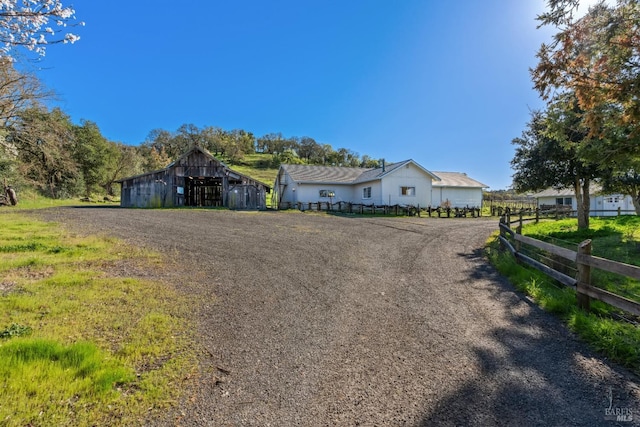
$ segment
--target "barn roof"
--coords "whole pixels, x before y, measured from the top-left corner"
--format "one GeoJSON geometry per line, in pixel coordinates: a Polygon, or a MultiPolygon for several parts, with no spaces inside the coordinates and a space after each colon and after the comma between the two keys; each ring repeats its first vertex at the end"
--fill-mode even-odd
{"type": "Polygon", "coordinates": [[[196,151],[202,153],[206,157],[220,164],[224,167],[230,169],[225,163],[220,160],[216,158],[209,152],[205,149],[201,147],[196,145],[168,165],[167,165],[165,169],[169,169],[184,159],[188,157],[196,151]]]}
{"type": "Polygon", "coordinates": [[[386,175],[407,164],[412,163],[435,180],[440,178],[435,174],[425,169],[414,161],[410,159],[397,163],[387,164],[383,167],[373,168],[362,168],[331,166],[284,164],[280,167],[287,172],[293,181],[304,183],[319,183],[342,184],[352,184],[365,182],[380,179],[386,175]]]}
{"type": "Polygon", "coordinates": [[[181,161],[197,151],[201,153],[211,160],[219,163],[227,170],[239,177],[245,178],[265,187],[269,192],[271,189],[271,185],[266,184],[247,175],[238,172],[230,168],[223,162],[215,157],[205,149],[199,146],[195,146],[162,169],[152,171],[118,180],[116,182],[121,182],[136,178],[139,178],[159,173],[170,169],[181,161]]]}
{"type": "Polygon", "coordinates": [[[433,172],[442,179],[438,182],[434,182],[433,185],[435,187],[453,187],[476,188],[488,188],[489,186],[473,179],[469,177],[466,173],[456,172],[433,172]]]}

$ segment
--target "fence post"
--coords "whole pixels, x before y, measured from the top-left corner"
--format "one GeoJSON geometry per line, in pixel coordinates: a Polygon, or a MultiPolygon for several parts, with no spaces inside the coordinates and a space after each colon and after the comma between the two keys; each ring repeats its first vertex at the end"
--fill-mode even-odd
{"type": "Polygon", "coordinates": [[[592,241],[588,239],[578,244],[578,255],[576,260],[577,274],[576,294],[578,307],[588,312],[590,308],[590,297],[587,295],[582,293],[581,290],[583,285],[589,285],[591,282],[590,267],[588,264],[584,264],[581,259],[583,255],[591,255],[592,241]]]}
{"type": "Polygon", "coordinates": [[[540,209],[538,208],[536,208],[535,213],[535,222],[536,224],[539,223],[540,209]]]}
{"type": "Polygon", "coordinates": [[[518,233],[521,234],[523,225],[523,218],[524,212],[525,211],[521,210],[519,212],[519,220],[518,233]]]}
{"type": "MultiPolygon", "coordinates": [[[[522,235],[523,221],[523,214],[522,209],[519,213],[519,224],[516,228],[516,234],[522,235]]],[[[514,237],[514,244],[516,252],[519,253],[521,250],[521,243],[518,239],[516,241],[514,237]]]]}
{"type": "Polygon", "coordinates": [[[621,215],[621,206],[618,206],[617,211],[617,216],[620,217],[621,215]]]}

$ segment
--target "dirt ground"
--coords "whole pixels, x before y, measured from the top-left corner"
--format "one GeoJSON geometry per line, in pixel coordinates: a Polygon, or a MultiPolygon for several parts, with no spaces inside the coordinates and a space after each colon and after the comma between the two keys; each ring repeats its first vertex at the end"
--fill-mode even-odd
{"type": "Polygon", "coordinates": [[[553,317],[513,290],[482,258],[482,248],[489,235],[497,229],[497,219],[380,218],[277,212],[238,212],[215,210],[141,210],[110,208],[60,208],[46,212],[46,218],[66,224],[72,230],[107,233],[166,254],[176,263],[175,287],[192,294],[199,303],[194,309],[203,348],[203,376],[183,404],[158,424],[189,426],[462,426],[517,425],[562,426],[640,425],[640,379],[593,353],[553,317]],[[616,413],[631,414],[633,421],[608,421],[616,413]]]}

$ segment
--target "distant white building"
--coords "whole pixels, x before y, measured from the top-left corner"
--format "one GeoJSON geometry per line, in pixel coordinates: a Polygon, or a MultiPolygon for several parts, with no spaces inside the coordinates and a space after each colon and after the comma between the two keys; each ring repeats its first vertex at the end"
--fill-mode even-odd
{"type": "MultiPolygon", "coordinates": [[[[616,216],[619,209],[622,214],[635,214],[635,209],[631,197],[620,194],[602,194],[600,185],[592,184],[590,193],[590,216],[616,216]]],[[[573,189],[556,189],[550,188],[537,193],[533,195],[537,202],[539,208],[552,207],[566,207],[572,210],[577,210],[577,203],[573,189]]]]}

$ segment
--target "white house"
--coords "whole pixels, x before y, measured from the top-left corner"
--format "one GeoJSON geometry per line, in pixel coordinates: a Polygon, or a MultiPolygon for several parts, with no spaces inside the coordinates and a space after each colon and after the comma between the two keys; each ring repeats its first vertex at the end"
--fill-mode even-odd
{"type": "Polygon", "coordinates": [[[432,182],[439,180],[438,176],[424,168],[412,159],[375,168],[359,168],[305,165],[281,165],[275,181],[275,200],[278,207],[303,203],[330,202],[345,202],[382,205],[427,206],[432,205],[432,182]]]}
{"type": "Polygon", "coordinates": [[[466,207],[475,208],[482,208],[483,190],[489,186],[471,178],[466,173],[456,172],[433,172],[441,179],[433,183],[432,190],[432,206],[446,206],[462,208],[466,207]]]}
{"type": "MultiPolygon", "coordinates": [[[[624,214],[634,214],[635,210],[631,196],[627,196],[620,194],[609,194],[605,195],[601,193],[601,187],[596,184],[592,184],[590,190],[590,216],[612,216],[617,215],[618,208],[624,214]]],[[[564,206],[573,210],[577,210],[577,203],[573,189],[562,189],[558,190],[553,188],[544,190],[533,195],[536,199],[539,208],[549,207],[564,206]]]]}

